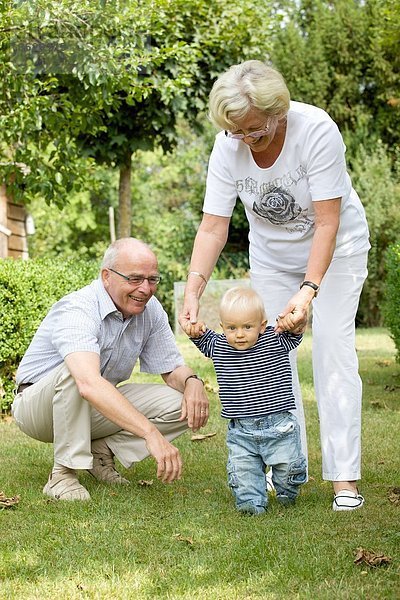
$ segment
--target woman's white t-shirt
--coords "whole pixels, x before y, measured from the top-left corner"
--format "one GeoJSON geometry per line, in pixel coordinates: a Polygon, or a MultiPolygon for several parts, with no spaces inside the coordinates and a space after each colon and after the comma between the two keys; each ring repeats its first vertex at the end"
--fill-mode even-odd
{"type": "Polygon", "coordinates": [[[203,208],[204,213],[227,217],[231,216],[238,196],[243,203],[250,226],[249,239],[250,269],[255,274],[259,274],[266,268],[290,272],[305,272],[314,231],[314,211],[313,202],[341,197],[341,216],[334,257],[341,257],[361,252],[369,248],[368,228],[362,204],[352,185],[346,169],[344,144],[337,126],[324,110],[303,103],[291,102],[284,145],[279,156],[271,167],[262,168],[257,165],[248,146],[242,141],[226,137],[223,131],[217,134],[209,162],[206,193],[203,208]]]}

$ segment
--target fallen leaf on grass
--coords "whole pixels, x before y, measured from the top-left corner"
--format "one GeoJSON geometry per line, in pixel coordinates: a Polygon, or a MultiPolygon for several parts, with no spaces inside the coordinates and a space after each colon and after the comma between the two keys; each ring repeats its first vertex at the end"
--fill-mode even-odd
{"type": "Polygon", "coordinates": [[[191,437],[191,441],[199,441],[212,437],[216,435],[216,432],[212,433],[204,434],[198,434],[194,435],[191,437]]]}
{"type": "Polygon", "coordinates": [[[374,553],[376,552],[366,550],[360,547],[356,551],[356,556],[354,560],[354,564],[362,564],[364,563],[371,567],[375,567],[389,564],[391,561],[391,557],[386,556],[382,553],[374,553]]]}
{"type": "MultiPolygon", "coordinates": [[[[0,417],[1,422],[4,423],[9,424],[13,422],[13,417],[10,415],[5,414],[1,414],[0,417]]],[[[0,396],[1,398],[1,393],[0,396]]]]}
{"type": "Polygon", "coordinates": [[[382,359],[384,360],[380,360],[376,361],[376,364],[379,366],[383,367],[387,367],[391,365],[392,363],[392,361],[387,359],[382,359]]]}
{"type": "Polygon", "coordinates": [[[181,541],[186,543],[191,546],[194,544],[192,543],[194,543],[192,538],[183,536],[179,533],[175,534],[174,535],[174,536],[177,541],[181,541]]]}
{"type": "Polygon", "coordinates": [[[389,501],[396,505],[400,505],[400,487],[393,487],[395,488],[391,488],[388,493],[388,497],[389,501]]]}
{"type": "Polygon", "coordinates": [[[0,508],[10,508],[18,504],[20,499],[21,498],[17,495],[12,497],[6,497],[5,493],[1,491],[0,492],[0,508]]]}
{"type": "Polygon", "coordinates": [[[388,408],[386,404],[384,402],[378,401],[371,401],[371,407],[375,409],[386,409],[388,408]]]}
{"type": "Polygon", "coordinates": [[[385,385],[385,386],[384,390],[388,392],[394,392],[398,390],[399,388],[399,386],[393,385],[385,385]]]}
{"type": "Polygon", "coordinates": [[[145,487],[148,487],[153,485],[153,480],[139,480],[138,483],[138,485],[145,487]]]}

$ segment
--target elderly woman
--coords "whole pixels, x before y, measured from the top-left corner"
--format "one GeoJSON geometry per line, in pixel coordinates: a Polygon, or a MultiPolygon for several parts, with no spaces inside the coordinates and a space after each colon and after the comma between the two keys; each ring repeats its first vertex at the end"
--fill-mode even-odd
{"type": "MultiPolygon", "coordinates": [[[[250,228],[249,251],[251,284],[263,298],[268,315],[276,320],[276,331],[302,332],[306,327],[309,308],[313,305],[312,318],[314,386],[319,409],[323,478],[333,482],[334,491],[333,510],[351,510],[361,507],[364,501],[356,486],[360,476],[361,398],[362,390],[355,347],[355,317],[363,284],[367,274],[368,228],[363,207],[346,170],[345,149],[338,127],[323,109],[290,100],[289,92],[281,74],[260,61],[251,60],[232,67],[217,79],[210,94],[210,119],[220,129],[210,158],[202,220],[195,239],[180,321],[182,326],[196,322],[200,298],[228,237],[229,222],[238,196],[244,205],[250,228]]],[[[293,383],[296,391],[298,416],[304,421],[294,350],[292,354],[293,383]]]]}

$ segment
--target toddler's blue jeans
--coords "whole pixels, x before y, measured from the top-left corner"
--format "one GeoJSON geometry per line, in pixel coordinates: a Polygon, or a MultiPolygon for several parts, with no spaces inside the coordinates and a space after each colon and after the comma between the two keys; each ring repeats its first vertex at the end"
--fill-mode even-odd
{"type": "Polygon", "coordinates": [[[268,415],[260,418],[245,418],[231,419],[228,426],[227,439],[227,446],[229,451],[227,468],[229,485],[234,495],[237,509],[241,512],[256,514],[264,513],[268,503],[266,488],[265,471],[266,467],[272,467],[272,479],[276,492],[277,500],[285,505],[293,503],[299,492],[299,486],[306,482],[307,476],[306,458],[301,452],[300,429],[296,418],[290,411],[268,415]]]}

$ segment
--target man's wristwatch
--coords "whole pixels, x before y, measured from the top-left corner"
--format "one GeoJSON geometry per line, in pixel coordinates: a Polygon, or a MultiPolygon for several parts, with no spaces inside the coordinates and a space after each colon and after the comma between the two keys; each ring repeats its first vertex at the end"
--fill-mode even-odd
{"type": "Polygon", "coordinates": [[[192,378],[199,380],[204,386],[204,381],[199,377],[195,374],[191,374],[193,375],[189,375],[185,380],[184,385],[186,386],[187,381],[192,378]]]}
{"type": "Polygon", "coordinates": [[[303,281],[300,286],[300,288],[301,290],[303,286],[307,286],[312,288],[314,291],[315,292],[314,297],[315,298],[317,297],[319,290],[320,289],[318,285],[310,281],[303,281]]]}

